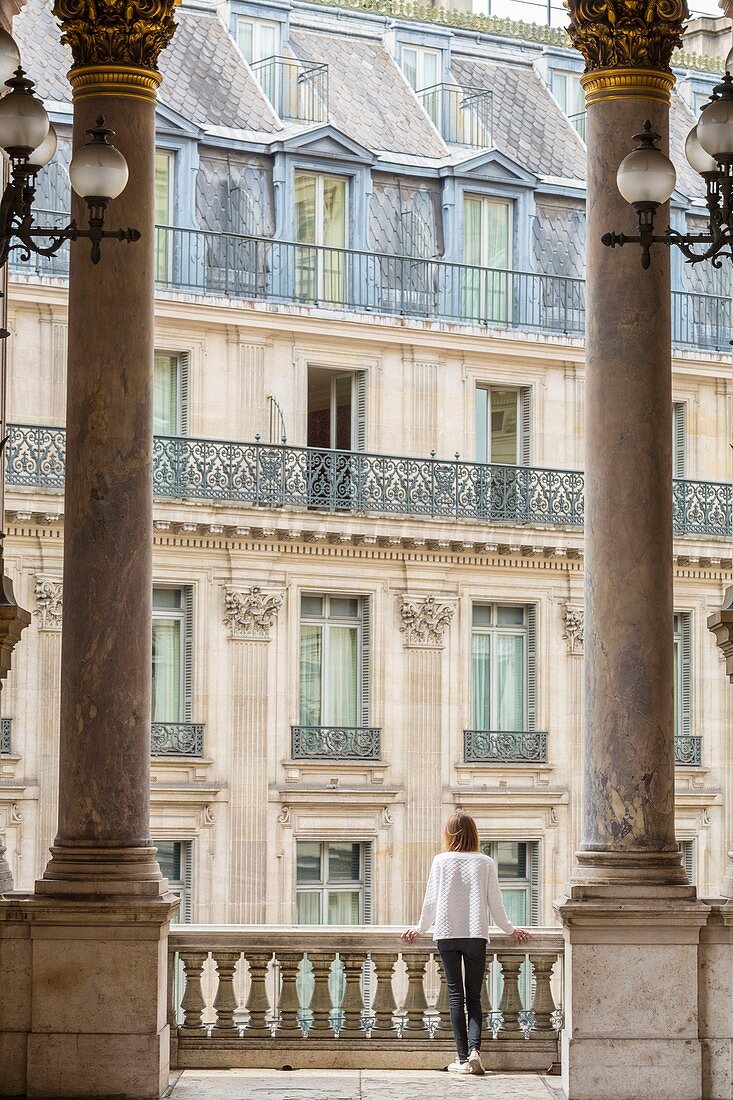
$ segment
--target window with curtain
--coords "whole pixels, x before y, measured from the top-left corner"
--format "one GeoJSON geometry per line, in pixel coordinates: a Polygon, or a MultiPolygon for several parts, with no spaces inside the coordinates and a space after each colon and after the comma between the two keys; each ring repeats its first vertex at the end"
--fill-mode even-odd
{"type": "MultiPolygon", "coordinates": [[[[540,885],[539,858],[540,852],[539,841],[501,840],[497,841],[487,840],[481,842],[481,850],[496,861],[502,898],[509,918],[516,927],[539,926],[539,889],[540,885]]],[[[498,964],[492,962],[487,971],[487,984],[491,1005],[495,1011],[500,1003],[503,987],[502,973],[498,964]]],[[[524,1005],[529,1006],[532,996],[532,970],[525,962],[520,970],[519,983],[524,1005]]]]}
{"type": "Polygon", "coordinates": [[[301,600],[300,651],[300,724],[304,726],[332,726],[357,727],[362,724],[363,704],[368,689],[363,682],[363,600],[359,597],[302,594],[301,600]]]}
{"type": "Polygon", "coordinates": [[[465,195],[463,206],[463,231],[464,287],[463,304],[465,319],[493,323],[501,323],[509,320],[510,296],[510,276],[507,272],[511,266],[512,254],[512,201],[487,196],[465,195]]]}
{"type": "Polygon", "coordinates": [[[296,923],[304,925],[356,925],[368,923],[371,906],[371,843],[345,840],[319,842],[302,840],[297,842],[296,857],[296,923]]]}
{"type": "Polygon", "coordinates": [[[401,52],[402,68],[405,76],[412,88],[417,91],[433,87],[441,82],[441,51],[404,45],[401,52]]]}
{"type": "Polygon", "coordinates": [[[296,248],[296,296],[306,300],[330,302],[343,302],[345,293],[345,257],[343,251],[348,245],[348,179],[342,177],[295,171],[294,215],[295,241],[304,247],[296,248]]]}
{"type": "Polygon", "coordinates": [[[191,923],[193,919],[193,841],[187,840],[153,839],[153,842],[158,849],[157,858],[162,874],[168,881],[170,890],[180,898],[181,903],[172,923],[191,923]]]}
{"type": "Polygon", "coordinates": [[[491,731],[522,731],[528,728],[527,700],[528,674],[528,650],[527,607],[521,606],[475,603],[472,610],[471,681],[471,729],[491,731]]]}
{"type": "Polygon", "coordinates": [[[181,395],[180,359],[178,355],[156,352],[154,356],[154,386],[153,405],[154,435],[174,436],[180,434],[181,426],[181,417],[180,413],[181,395]]]}
{"type": "Polygon", "coordinates": [[[580,74],[575,72],[558,70],[553,70],[551,76],[551,90],[558,103],[567,116],[577,115],[585,110],[585,97],[580,82],[580,74]]]}
{"type": "Polygon", "coordinates": [[[173,723],[185,720],[184,694],[185,684],[186,609],[183,592],[180,588],[160,588],[153,589],[152,656],[152,722],[173,723]]]}
{"type": "Polygon", "coordinates": [[[237,42],[240,50],[247,62],[251,64],[277,55],[279,51],[279,27],[277,23],[240,16],[237,20],[237,42]]]}
{"type": "MultiPolygon", "coordinates": [[[[175,218],[175,154],[170,151],[156,150],[154,165],[154,209],[156,226],[173,226],[175,218]]],[[[155,258],[156,270],[156,281],[165,284],[172,280],[173,235],[164,229],[157,229],[156,234],[155,258]]]]}

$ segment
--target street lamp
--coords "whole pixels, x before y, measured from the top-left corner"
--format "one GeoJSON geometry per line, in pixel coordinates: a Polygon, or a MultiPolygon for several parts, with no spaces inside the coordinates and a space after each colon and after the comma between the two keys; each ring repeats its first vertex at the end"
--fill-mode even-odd
{"type": "Polygon", "coordinates": [[[18,47],[10,35],[0,28],[0,81],[10,90],[0,101],[0,146],[7,154],[10,164],[10,179],[0,200],[0,268],[6,264],[11,250],[19,248],[22,259],[27,260],[32,253],[47,257],[53,256],[68,241],[88,238],[91,242],[91,261],[99,263],[101,239],[110,238],[131,242],[141,239],[139,231],[131,228],[110,231],[103,228],[107,205],[123,191],[128,179],[128,167],[123,154],[108,142],[115,132],[106,127],[104,118],[99,116],[95,127],[85,131],[91,140],[74,154],[69,167],[72,188],[86,202],[89,212],[89,228],[82,228],[73,220],[64,228],[41,227],[34,223],[32,209],[36,191],[36,176],[56,154],[57,138],[42,103],[34,94],[34,83],[27,78],[20,64],[18,47]]]}
{"type": "Polygon", "coordinates": [[[657,146],[660,136],[652,131],[651,122],[645,122],[643,132],[635,136],[638,146],[624,158],[617,171],[617,185],[621,194],[638,212],[639,235],[607,233],[602,236],[602,244],[612,247],[633,243],[641,244],[641,267],[649,268],[651,244],[676,245],[692,265],[710,259],[715,267],[721,267],[721,256],[733,257],[733,103],[733,49],[725,62],[725,74],[702,111],[697,123],[688,134],[685,144],[685,155],[692,168],[701,175],[706,184],[707,232],[684,235],[668,227],[662,235],[653,234],[656,210],[671,197],[676,181],[676,173],[671,161],[657,146]]]}

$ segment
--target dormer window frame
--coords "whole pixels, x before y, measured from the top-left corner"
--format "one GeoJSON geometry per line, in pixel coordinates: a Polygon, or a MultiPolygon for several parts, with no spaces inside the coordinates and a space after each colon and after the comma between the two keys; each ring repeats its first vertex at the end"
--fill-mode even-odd
{"type": "Polygon", "coordinates": [[[412,85],[405,71],[404,54],[405,49],[426,53],[438,54],[438,69],[436,81],[431,79],[421,87],[420,76],[416,76],[416,85],[414,91],[420,91],[425,87],[451,82],[450,72],[452,32],[439,28],[432,30],[425,27],[417,28],[404,25],[392,28],[385,38],[385,42],[408,84],[412,85]]]}
{"type": "Polygon", "coordinates": [[[238,14],[235,18],[235,38],[237,45],[245,59],[250,66],[268,58],[278,56],[282,53],[281,39],[282,27],[279,22],[257,18],[246,14],[238,14]],[[248,24],[252,29],[252,50],[246,51],[242,46],[242,28],[248,24]],[[262,31],[266,28],[273,32],[273,42],[265,48],[261,43],[262,31]]]}
{"type": "Polygon", "coordinates": [[[273,26],[276,30],[275,39],[275,47],[270,56],[278,56],[287,54],[288,50],[290,14],[291,6],[288,0],[259,0],[259,2],[248,2],[248,0],[232,0],[230,7],[229,28],[232,38],[248,64],[253,64],[266,57],[254,57],[249,60],[241,49],[239,36],[240,20],[247,21],[257,24],[273,26]]]}

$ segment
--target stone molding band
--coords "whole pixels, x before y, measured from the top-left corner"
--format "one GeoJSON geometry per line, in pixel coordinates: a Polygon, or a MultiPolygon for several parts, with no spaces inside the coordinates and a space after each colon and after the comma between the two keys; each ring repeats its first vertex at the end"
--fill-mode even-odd
{"type": "Polygon", "coordinates": [[[134,98],[155,103],[158,89],[162,81],[160,72],[128,65],[99,65],[73,67],[68,76],[75,101],[91,97],[108,96],[134,98]]]}
{"type": "Polygon", "coordinates": [[[586,107],[602,101],[625,99],[649,99],[669,105],[671,101],[671,93],[676,80],[672,73],[642,68],[609,68],[585,73],[580,78],[580,82],[585,92],[586,107]]]}

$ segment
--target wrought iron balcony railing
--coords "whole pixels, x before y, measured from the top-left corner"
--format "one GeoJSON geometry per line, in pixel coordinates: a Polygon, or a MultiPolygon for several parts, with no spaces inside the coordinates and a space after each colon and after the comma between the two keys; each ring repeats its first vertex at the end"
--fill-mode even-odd
{"type": "MultiPolygon", "coordinates": [[[[258,442],[243,443],[182,437],[155,437],[152,487],[159,498],[215,500],[266,508],[290,507],[317,510],[435,517],[525,526],[544,525],[582,527],[584,516],[584,479],[583,472],[307,448],[258,442]]],[[[8,425],[6,481],[7,485],[64,490],[65,429],[33,425],[8,425]]],[[[675,534],[731,537],[731,485],[684,479],[673,482],[673,521],[675,534]]]]}
{"type": "Polygon", "coordinates": [[[330,760],[353,759],[366,759],[379,760],[381,756],[381,729],[365,727],[344,727],[304,726],[291,726],[291,750],[293,759],[325,759],[330,760]]]}
{"type": "Polygon", "coordinates": [[[531,731],[502,731],[464,730],[464,762],[469,763],[547,763],[547,733],[531,731]]]}
{"type": "MultiPolygon", "coordinates": [[[[537,332],[583,336],[585,328],[585,283],[580,279],[543,273],[490,269],[432,259],[326,247],[179,227],[158,226],[156,232],[156,281],[161,288],[197,294],[236,298],[274,300],[338,310],[344,309],[537,332]]],[[[672,338],[675,345],[729,351],[731,338],[731,298],[677,290],[672,295],[672,338]]],[[[69,251],[62,249],[52,258],[33,256],[25,263],[16,256],[10,263],[14,271],[26,274],[67,276],[69,251]]],[[[50,225],[54,219],[65,225],[67,215],[37,211],[50,225]]]]}
{"type": "Polygon", "coordinates": [[[268,99],[281,119],[299,120],[320,123],[328,121],[328,68],[326,64],[279,56],[274,56],[252,63],[252,69],[268,99]]]}
{"type": "Polygon", "coordinates": [[[675,761],[678,766],[696,767],[700,767],[702,763],[702,737],[698,735],[677,735],[675,738],[675,761]]]}
{"type": "Polygon", "coordinates": [[[151,756],[189,756],[202,757],[203,753],[204,724],[189,722],[175,722],[171,723],[151,723],[151,756]]]}
{"type": "Polygon", "coordinates": [[[416,94],[429,117],[447,143],[465,145],[477,148],[488,148],[491,144],[492,122],[492,93],[486,89],[464,87],[452,84],[441,83],[418,90],[416,94]]]}
{"type": "Polygon", "coordinates": [[[587,122],[587,112],[584,110],[575,114],[568,116],[568,119],[573,126],[583,142],[586,142],[587,122]]]}
{"type": "Polygon", "coordinates": [[[0,754],[9,754],[12,750],[12,718],[8,717],[0,718],[0,754]]]}

